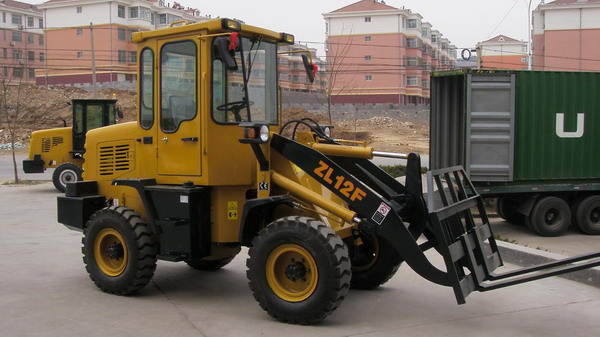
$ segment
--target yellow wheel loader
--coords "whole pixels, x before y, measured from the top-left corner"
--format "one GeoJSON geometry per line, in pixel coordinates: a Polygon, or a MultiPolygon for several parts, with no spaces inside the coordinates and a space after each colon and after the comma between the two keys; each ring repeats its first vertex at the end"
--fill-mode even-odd
{"type": "MultiPolygon", "coordinates": [[[[138,121],[89,130],[85,145],[84,180],[67,184],[65,196],[58,197],[58,221],[69,228],[83,232],[84,265],[92,281],[105,292],[126,296],[143,288],[152,279],[158,260],[181,261],[199,270],[216,270],[228,264],[244,246],[249,247],[246,265],[250,289],[262,308],[281,322],[311,324],[322,320],[340,305],[350,288],[373,289],[389,280],[403,262],[429,281],[452,288],[460,305],[471,291],[485,291],[600,264],[598,253],[507,274],[493,273],[502,262],[480,197],[460,166],[428,173],[428,203],[422,192],[420,156],[375,151],[363,144],[332,138],[331,129],[308,118],[282,123],[278,85],[278,44],[293,44],[295,37],[225,19],[221,19],[158,30],[134,33],[132,40],[138,44],[138,121]],[[403,185],[368,160],[376,156],[407,159],[408,174],[403,185]],[[424,252],[432,249],[444,258],[445,268],[434,267],[424,252]],[[291,132],[292,137],[283,137],[284,132],[291,132]]],[[[305,64],[308,78],[312,78],[315,68],[307,57],[305,64]]]]}
{"type": "Polygon", "coordinates": [[[120,109],[116,104],[117,99],[75,99],[70,102],[73,110],[72,127],[67,127],[64,120],[65,127],[34,131],[31,136],[28,159],[23,160],[23,169],[25,173],[42,173],[49,168],[55,168],[53,175],[53,182],[56,189],[64,193],[67,182],[74,182],[82,180],[82,169],[85,138],[86,132],[95,128],[116,124],[116,118],[122,116],[120,109]]]}

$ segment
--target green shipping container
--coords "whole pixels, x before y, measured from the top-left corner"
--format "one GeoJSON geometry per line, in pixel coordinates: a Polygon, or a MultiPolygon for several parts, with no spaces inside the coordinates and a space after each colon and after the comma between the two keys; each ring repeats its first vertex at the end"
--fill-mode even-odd
{"type": "Polygon", "coordinates": [[[463,165],[482,195],[499,195],[503,193],[557,191],[600,190],[600,157],[598,153],[600,143],[600,89],[600,73],[567,72],[465,70],[457,72],[434,73],[431,82],[431,97],[430,168],[435,169],[458,165],[463,165]]]}

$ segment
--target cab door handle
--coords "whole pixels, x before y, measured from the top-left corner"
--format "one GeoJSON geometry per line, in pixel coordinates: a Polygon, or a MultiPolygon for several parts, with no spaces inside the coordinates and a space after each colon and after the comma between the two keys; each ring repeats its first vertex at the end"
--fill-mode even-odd
{"type": "Polygon", "coordinates": [[[198,141],[198,137],[184,137],[180,139],[185,142],[189,141],[192,142],[196,142],[198,141]]]}

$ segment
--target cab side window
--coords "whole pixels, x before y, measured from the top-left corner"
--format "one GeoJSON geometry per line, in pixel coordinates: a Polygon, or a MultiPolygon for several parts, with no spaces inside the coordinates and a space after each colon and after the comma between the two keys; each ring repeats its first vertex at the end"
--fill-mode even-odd
{"type": "Polygon", "coordinates": [[[191,41],[182,41],[164,45],[161,51],[161,60],[160,69],[161,81],[160,85],[161,89],[161,104],[160,117],[161,129],[165,132],[175,132],[183,121],[195,119],[197,108],[197,48],[195,43],[191,41]]]}
{"type": "Polygon", "coordinates": [[[148,49],[144,49],[140,56],[140,93],[139,97],[140,101],[140,123],[143,129],[150,129],[154,123],[154,109],[153,105],[154,99],[154,54],[152,50],[148,49]]]}

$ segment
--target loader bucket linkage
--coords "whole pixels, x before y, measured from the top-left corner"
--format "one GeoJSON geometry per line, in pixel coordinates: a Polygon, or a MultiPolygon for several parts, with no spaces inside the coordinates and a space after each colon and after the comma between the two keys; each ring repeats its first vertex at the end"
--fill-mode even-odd
{"type": "Polygon", "coordinates": [[[406,185],[402,185],[367,159],[327,155],[290,139],[275,135],[270,146],[346,202],[350,210],[355,211],[359,230],[369,234],[375,234],[389,242],[415,272],[432,282],[453,288],[458,303],[463,305],[468,294],[474,291],[486,291],[588,268],[600,265],[600,253],[593,253],[502,274],[493,273],[497,268],[503,265],[484,206],[482,197],[478,194],[463,169],[459,166],[428,172],[428,203],[423,200],[420,157],[415,153],[408,155],[406,185]],[[351,195],[342,193],[331,182],[334,177],[350,182],[354,189],[365,193],[351,195]],[[444,259],[446,270],[440,270],[431,263],[424,253],[433,247],[444,259]],[[417,240],[423,234],[427,242],[419,244],[417,240]],[[442,203],[438,209],[434,205],[442,203]],[[475,208],[478,214],[471,213],[475,208]]]}

